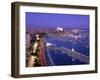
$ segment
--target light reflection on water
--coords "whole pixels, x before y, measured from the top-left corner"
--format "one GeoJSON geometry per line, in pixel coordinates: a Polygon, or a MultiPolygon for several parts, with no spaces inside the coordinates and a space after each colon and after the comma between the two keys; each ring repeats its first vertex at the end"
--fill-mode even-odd
{"type": "MultiPolygon", "coordinates": [[[[49,66],[54,65],[71,65],[82,64],[86,64],[82,62],[81,62],[77,60],[74,60],[70,57],[65,54],[63,54],[63,51],[56,50],[56,53],[55,50],[50,50],[46,49],[46,53],[45,56],[46,54],[46,59],[49,66]]],[[[65,39],[62,38],[62,39],[58,37],[53,38],[51,37],[46,37],[45,40],[46,38],[46,42],[53,44],[54,44],[58,47],[63,47],[68,49],[72,49],[72,48],[76,51],[85,55],[89,56],[89,48],[88,48],[85,46],[79,43],[79,40],[76,41],[72,39],[67,38],[65,39]]],[[[85,39],[83,43],[83,39],[82,42],[84,45],[85,41],[85,39]]],[[[87,45],[89,45],[88,43],[87,45]]],[[[81,40],[80,41],[81,43],[81,40]]]]}

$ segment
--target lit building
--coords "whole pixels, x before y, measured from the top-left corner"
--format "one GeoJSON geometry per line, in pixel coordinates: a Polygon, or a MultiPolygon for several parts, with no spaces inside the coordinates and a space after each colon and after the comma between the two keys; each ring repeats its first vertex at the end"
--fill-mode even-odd
{"type": "Polygon", "coordinates": [[[60,27],[58,27],[57,26],[56,31],[64,31],[64,29],[60,27]]]}
{"type": "Polygon", "coordinates": [[[26,48],[28,48],[30,44],[30,40],[31,38],[29,33],[26,33],[26,48]]]}

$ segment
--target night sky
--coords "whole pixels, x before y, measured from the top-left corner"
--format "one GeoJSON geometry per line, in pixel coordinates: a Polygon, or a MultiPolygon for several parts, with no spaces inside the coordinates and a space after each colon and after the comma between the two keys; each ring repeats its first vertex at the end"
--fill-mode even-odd
{"type": "Polygon", "coordinates": [[[26,26],[27,28],[31,26],[31,27],[36,28],[41,28],[39,27],[46,28],[54,28],[58,27],[69,28],[78,28],[85,29],[89,29],[89,15],[80,15],[76,14],[78,15],[72,14],[60,14],[46,13],[38,13],[30,12],[26,12],[26,26]]]}

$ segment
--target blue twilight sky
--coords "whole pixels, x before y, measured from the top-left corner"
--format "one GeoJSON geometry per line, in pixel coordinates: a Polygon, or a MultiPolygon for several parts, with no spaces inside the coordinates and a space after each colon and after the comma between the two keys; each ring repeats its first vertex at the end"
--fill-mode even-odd
{"type": "Polygon", "coordinates": [[[90,23],[89,15],[80,15],[76,14],[78,15],[72,14],[55,14],[51,13],[53,14],[49,13],[38,13],[30,12],[26,12],[26,26],[27,28],[31,26],[34,28],[41,28],[39,27],[46,28],[54,28],[58,27],[69,28],[78,28],[85,29],[89,29],[89,21],[90,23]]]}

